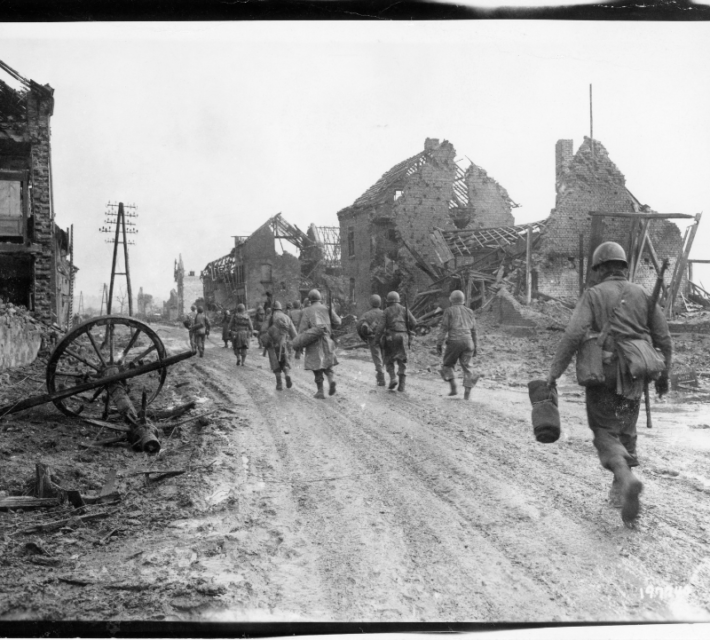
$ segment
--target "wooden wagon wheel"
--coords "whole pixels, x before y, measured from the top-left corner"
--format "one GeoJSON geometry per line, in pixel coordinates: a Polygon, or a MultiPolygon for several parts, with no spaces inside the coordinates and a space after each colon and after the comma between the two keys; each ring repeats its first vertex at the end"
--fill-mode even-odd
{"type": "MultiPolygon", "coordinates": [[[[91,382],[95,382],[119,373],[128,372],[132,369],[166,359],[166,352],[163,344],[156,332],[145,324],[129,317],[113,315],[89,320],[79,325],[66,335],[57,346],[50,358],[47,367],[46,380],[49,393],[66,390],[91,382]]],[[[76,394],[53,402],[60,411],[69,416],[78,416],[104,419],[108,416],[110,401],[108,386],[104,385],[88,391],[77,390],[76,394]]],[[[147,403],[152,402],[161,390],[167,374],[167,368],[161,368],[154,371],[136,375],[120,382],[136,407],[141,405],[142,392],[146,391],[147,403]]]]}

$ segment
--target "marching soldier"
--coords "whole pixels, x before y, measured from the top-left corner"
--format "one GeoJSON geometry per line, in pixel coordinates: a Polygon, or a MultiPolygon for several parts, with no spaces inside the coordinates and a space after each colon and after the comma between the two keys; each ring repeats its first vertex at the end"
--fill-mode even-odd
{"type": "Polygon", "coordinates": [[[196,348],[199,353],[199,357],[204,357],[205,337],[209,335],[210,327],[211,326],[202,306],[198,306],[196,315],[192,327],[196,348]]]}
{"type": "MultiPolygon", "coordinates": [[[[298,328],[299,326],[301,317],[303,312],[301,308],[301,304],[299,300],[293,301],[293,306],[291,311],[289,314],[295,327],[298,328]]],[[[303,350],[299,348],[294,350],[295,352],[294,359],[300,359],[303,350]]]]}
{"type": "Polygon", "coordinates": [[[464,305],[465,294],[459,290],[455,290],[450,295],[451,306],[445,310],[442,319],[437,344],[437,352],[441,357],[445,340],[447,349],[443,355],[443,365],[440,372],[444,380],[449,382],[451,388],[449,395],[454,396],[458,394],[455,378],[455,366],[458,361],[463,371],[464,399],[469,400],[471,390],[478,380],[478,376],[474,376],[470,366],[471,358],[477,355],[477,333],[474,312],[464,305]]]}
{"type": "Polygon", "coordinates": [[[380,344],[384,335],[383,351],[385,368],[390,378],[389,389],[394,391],[395,387],[402,393],[405,389],[406,367],[408,355],[408,343],[411,332],[417,325],[416,319],[405,307],[399,304],[400,296],[396,291],[390,291],[387,296],[387,307],[384,312],[382,323],[378,326],[375,336],[375,341],[380,344]],[[397,372],[399,385],[395,376],[395,361],[398,365],[397,372]]]}
{"type": "Polygon", "coordinates": [[[589,331],[600,333],[604,381],[594,386],[586,386],[586,408],[589,425],[594,434],[593,442],[603,467],[612,472],[614,477],[609,495],[610,505],[621,508],[621,516],[625,525],[631,527],[638,516],[640,507],[639,496],[643,487],[641,481],[632,473],[632,468],[639,465],[636,455],[637,434],[636,428],[645,376],[633,380],[619,345],[631,340],[648,343],[662,352],[665,367],[655,382],[655,387],[659,396],[667,393],[672,354],[672,344],[667,322],[660,307],[651,308],[650,297],[642,287],[627,280],[627,261],[624,249],[615,242],[604,242],[593,252],[592,269],[600,275],[600,282],[586,291],[578,303],[557,349],[547,379],[548,387],[553,387],[585,340],[589,331]]]}
{"type": "Polygon", "coordinates": [[[290,369],[290,362],[288,348],[288,340],[296,337],[296,331],[292,321],[284,312],[279,300],[272,303],[272,310],[269,317],[267,333],[262,337],[265,344],[266,344],[271,368],[276,378],[276,390],[283,390],[282,375],[283,373],[287,388],[292,388],[292,381],[289,375],[290,369]]]}
{"type": "Polygon", "coordinates": [[[260,333],[257,337],[258,346],[261,348],[263,347],[260,334],[262,325],[264,321],[266,314],[263,305],[258,305],[255,312],[254,326],[256,331],[260,333]]]}
{"type": "Polygon", "coordinates": [[[321,293],[316,289],[312,289],[307,296],[311,304],[303,310],[299,325],[299,334],[321,325],[325,327],[325,333],[315,341],[305,347],[304,369],[313,371],[317,388],[315,398],[324,399],[323,383],[325,375],[329,383],[329,395],[333,396],[336,392],[336,385],[333,369],[338,363],[335,353],[335,345],[331,337],[332,327],[341,325],[341,319],[321,302],[321,293]]]}
{"type": "Polygon", "coordinates": [[[232,316],[229,327],[229,334],[232,340],[233,349],[237,359],[236,366],[244,365],[252,334],[254,329],[250,317],[246,312],[244,304],[237,304],[236,313],[232,316]]]}
{"type": "Polygon", "coordinates": [[[363,314],[362,318],[357,323],[356,328],[358,335],[368,344],[376,372],[376,381],[378,386],[385,386],[385,379],[383,367],[383,360],[381,344],[375,340],[375,335],[377,330],[383,319],[384,312],[381,308],[381,297],[376,294],[372,294],[369,300],[371,308],[363,314]]]}
{"type": "Polygon", "coordinates": [[[188,332],[190,347],[193,352],[196,351],[196,346],[193,329],[193,326],[196,313],[196,306],[192,304],[190,314],[186,315],[183,321],[183,325],[188,329],[188,332]]]}
{"type": "Polygon", "coordinates": [[[229,328],[231,320],[230,313],[229,309],[225,309],[222,316],[221,320],[222,334],[222,339],[224,343],[224,348],[229,348],[229,328]]]}

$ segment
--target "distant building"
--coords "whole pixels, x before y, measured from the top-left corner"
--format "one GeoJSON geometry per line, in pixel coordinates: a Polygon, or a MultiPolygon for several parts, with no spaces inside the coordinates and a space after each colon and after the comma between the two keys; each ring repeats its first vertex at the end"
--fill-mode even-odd
{"type": "Polygon", "coordinates": [[[335,295],[343,295],[338,280],[340,269],[340,240],[337,228],[311,225],[306,233],[287,221],[279,214],[269,219],[250,235],[235,237],[235,246],[228,254],[207,264],[202,273],[205,301],[209,309],[233,308],[241,302],[248,308],[253,308],[265,302],[267,292],[283,304],[304,298],[310,288],[321,283],[328,283],[334,290],[335,295]],[[283,245],[284,240],[298,251],[298,255],[285,251],[283,245]]]}
{"type": "Polygon", "coordinates": [[[188,312],[191,306],[204,299],[204,291],[201,276],[194,271],[185,272],[181,254],[174,264],[174,280],[177,284],[176,299],[177,316],[181,316],[188,312]]]}
{"type": "Polygon", "coordinates": [[[54,223],[55,213],[53,208],[50,121],[54,106],[53,89],[48,85],[41,86],[35,82],[23,78],[0,61],[0,67],[25,87],[17,91],[0,79],[0,298],[28,307],[43,320],[65,327],[69,324],[71,304],[70,285],[72,274],[69,257],[71,249],[68,234],[54,223]]]}

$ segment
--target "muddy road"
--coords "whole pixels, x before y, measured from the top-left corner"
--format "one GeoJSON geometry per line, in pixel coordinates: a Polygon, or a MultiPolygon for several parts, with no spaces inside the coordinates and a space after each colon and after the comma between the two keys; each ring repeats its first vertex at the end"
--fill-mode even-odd
{"type": "MultiPolygon", "coordinates": [[[[4,588],[4,617],[35,617],[50,602],[54,617],[127,619],[453,621],[710,620],[710,418],[707,401],[690,404],[656,403],[652,431],[639,419],[643,510],[636,530],[628,530],[605,500],[611,478],[599,465],[586,424],[582,394],[571,378],[562,378],[560,409],[565,432],[557,443],[544,445],[533,440],[526,386],[483,378],[468,401],[446,397],[447,386],[422,364],[408,377],[406,393],[391,392],[374,384],[374,369],[361,349],[341,353],[337,370],[338,394],[316,401],[312,374],[296,361],[293,389],[276,392],[267,359],[252,347],[245,367],[236,367],[232,352],[209,340],[205,356],[184,362],[170,378],[189,380],[202,409],[216,406],[221,412],[211,425],[166,445],[158,461],[116,452],[101,454],[120,464],[128,492],[118,525],[122,532],[97,545],[67,546],[60,536],[78,537],[70,530],[43,541],[63,561],[58,568],[34,568],[32,589],[4,588]],[[139,484],[130,473],[149,464],[164,468],[189,464],[190,472],[150,488],[139,484]]],[[[184,331],[161,326],[161,335],[169,349],[183,349],[184,331]]]]}

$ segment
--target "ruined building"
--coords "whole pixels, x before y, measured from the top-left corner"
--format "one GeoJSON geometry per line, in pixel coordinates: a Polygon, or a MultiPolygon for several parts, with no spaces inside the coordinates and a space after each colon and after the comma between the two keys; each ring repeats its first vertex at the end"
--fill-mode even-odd
{"type": "MultiPolygon", "coordinates": [[[[599,241],[613,240],[628,248],[632,219],[603,217],[598,221],[599,228],[593,233],[591,212],[651,212],[650,207],[641,203],[626,187],[625,177],[610,158],[608,152],[599,141],[585,137],[579,149],[573,154],[573,140],[558,140],[555,149],[556,173],[556,202],[547,221],[536,262],[538,288],[543,293],[558,297],[576,298],[579,294],[580,268],[580,254],[587,258],[582,267],[582,277],[585,282],[591,277],[588,264],[591,251],[599,241]],[[580,253],[580,234],[582,238],[582,249],[580,253]]],[[[670,267],[666,281],[670,277],[682,244],[680,229],[668,220],[653,220],[649,226],[649,234],[659,262],[669,257],[670,267]]],[[[657,277],[647,249],[638,266],[635,281],[651,290],[657,277]]]]}
{"type": "Polygon", "coordinates": [[[0,297],[12,303],[26,306],[33,311],[44,321],[56,323],[63,327],[68,324],[71,303],[70,282],[75,268],[70,264],[69,255],[71,250],[68,234],[55,224],[55,213],[53,209],[50,122],[54,107],[53,89],[48,85],[41,86],[35,82],[24,78],[0,61],[0,67],[23,88],[15,89],[0,79],[0,297]]]}
{"type": "Polygon", "coordinates": [[[310,226],[307,233],[286,221],[279,213],[268,220],[249,236],[235,236],[235,247],[226,255],[208,264],[202,272],[205,301],[209,309],[233,308],[239,303],[244,303],[249,309],[265,302],[267,292],[282,303],[303,299],[310,288],[324,283],[333,288],[335,295],[342,294],[339,287],[340,259],[340,240],[337,228],[310,226]],[[298,255],[284,250],[283,240],[291,245],[298,255]]]}
{"type": "Polygon", "coordinates": [[[436,266],[438,260],[430,235],[433,229],[475,229],[515,224],[511,209],[516,206],[506,191],[481,168],[471,163],[465,168],[455,161],[456,150],[450,142],[427,138],[423,151],[394,166],[350,206],[338,212],[340,229],[343,275],[349,282],[349,299],[361,314],[368,306],[368,298],[373,293],[384,295],[395,288],[411,296],[426,288],[440,273],[436,266]]]}
{"type": "MultiPolygon", "coordinates": [[[[192,271],[185,271],[181,254],[174,264],[174,280],[177,286],[174,304],[170,304],[173,298],[171,290],[171,301],[169,301],[169,308],[174,309],[173,315],[177,318],[182,316],[189,311],[191,306],[204,299],[203,286],[201,276],[192,271]]],[[[169,315],[170,319],[174,321],[174,318],[169,315]]]]}

